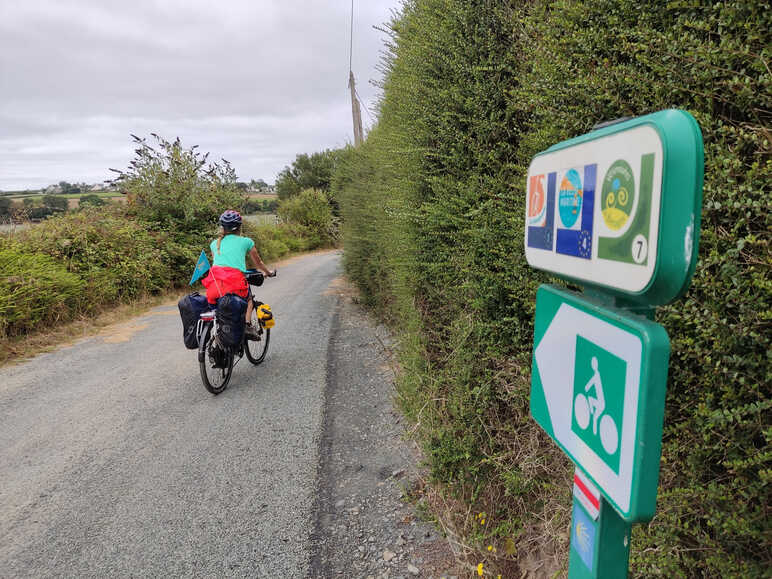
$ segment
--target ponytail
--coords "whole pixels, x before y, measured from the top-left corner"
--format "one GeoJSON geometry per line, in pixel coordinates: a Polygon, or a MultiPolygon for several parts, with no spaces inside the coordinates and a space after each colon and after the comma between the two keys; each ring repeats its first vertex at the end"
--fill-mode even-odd
{"type": "Polygon", "coordinates": [[[236,230],[232,231],[226,232],[224,228],[220,227],[219,233],[217,241],[217,253],[220,254],[220,245],[225,236],[230,234],[234,234],[241,235],[241,225],[236,230]]]}
{"type": "Polygon", "coordinates": [[[217,240],[217,252],[219,255],[220,251],[220,245],[222,240],[225,236],[226,234],[224,228],[220,227],[219,234],[217,240]]]}

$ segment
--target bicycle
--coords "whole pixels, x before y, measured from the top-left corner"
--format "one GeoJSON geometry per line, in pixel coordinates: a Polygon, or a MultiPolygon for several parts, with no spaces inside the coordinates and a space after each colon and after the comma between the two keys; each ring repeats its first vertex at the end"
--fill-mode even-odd
{"type": "Polygon", "coordinates": [[[222,348],[217,339],[217,321],[214,309],[200,314],[197,327],[198,345],[198,358],[202,382],[209,392],[216,395],[224,391],[228,386],[234,367],[244,355],[254,365],[259,365],[265,360],[270,340],[270,328],[266,327],[267,319],[263,319],[258,308],[265,304],[255,298],[250,286],[261,286],[265,277],[261,272],[249,269],[245,275],[250,288],[248,299],[252,300],[253,307],[249,321],[256,330],[255,335],[249,335],[244,331],[241,342],[237,348],[222,348]]]}

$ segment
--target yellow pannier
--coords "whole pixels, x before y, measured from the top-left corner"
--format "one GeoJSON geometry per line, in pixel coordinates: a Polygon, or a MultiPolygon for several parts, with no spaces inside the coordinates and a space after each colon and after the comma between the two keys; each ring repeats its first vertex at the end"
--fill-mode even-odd
{"type": "Polygon", "coordinates": [[[269,304],[263,304],[258,307],[257,312],[257,316],[260,323],[263,327],[268,328],[272,328],[275,324],[275,320],[269,304]]]}

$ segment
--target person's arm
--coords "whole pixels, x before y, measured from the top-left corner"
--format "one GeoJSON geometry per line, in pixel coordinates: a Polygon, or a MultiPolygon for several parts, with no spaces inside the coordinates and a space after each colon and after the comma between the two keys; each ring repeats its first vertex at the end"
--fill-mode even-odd
{"type": "Polygon", "coordinates": [[[249,256],[252,261],[256,267],[262,271],[266,276],[271,277],[274,275],[272,271],[268,269],[266,265],[263,262],[260,256],[255,247],[252,247],[249,252],[249,256]]]}

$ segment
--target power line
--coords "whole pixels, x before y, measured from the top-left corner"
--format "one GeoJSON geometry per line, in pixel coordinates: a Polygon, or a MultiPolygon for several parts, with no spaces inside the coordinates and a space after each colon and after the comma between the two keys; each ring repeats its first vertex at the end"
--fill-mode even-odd
{"type": "MultiPolygon", "coordinates": [[[[369,106],[364,106],[364,109],[370,119],[372,124],[375,124],[375,120],[369,110],[369,106]]],[[[355,87],[355,93],[359,101],[364,104],[364,100],[359,94],[357,89],[355,87]]]]}
{"type": "Polygon", "coordinates": [[[350,54],[349,71],[352,72],[352,66],[353,44],[353,12],[354,0],[351,0],[350,26],[350,54]]]}

